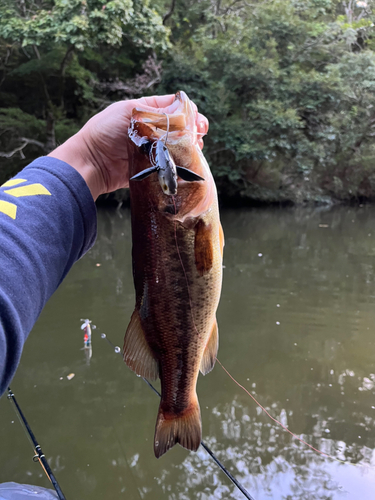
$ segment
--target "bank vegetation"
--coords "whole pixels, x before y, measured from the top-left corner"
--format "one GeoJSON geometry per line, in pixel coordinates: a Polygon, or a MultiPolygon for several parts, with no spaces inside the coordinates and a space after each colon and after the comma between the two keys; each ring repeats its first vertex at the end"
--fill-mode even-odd
{"type": "MultiPolygon", "coordinates": [[[[7,179],[36,157],[47,153],[77,131],[88,118],[114,101],[159,93],[171,93],[184,89],[209,119],[210,130],[205,142],[205,153],[215,177],[222,201],[248,203],[261,202],[324,203],[375,199],[375,1],[301,0],[144,0],[2,0],[0,8],[0,182],[7,179]]],[[[116,193],[116,199],[121,200],[124,193],[116,193]]]]}

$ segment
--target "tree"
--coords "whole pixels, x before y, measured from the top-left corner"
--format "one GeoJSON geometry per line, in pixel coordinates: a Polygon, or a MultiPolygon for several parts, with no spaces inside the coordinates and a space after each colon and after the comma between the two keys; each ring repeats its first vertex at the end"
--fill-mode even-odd
{"type": "Polygon", "coordinates": [[[184,26],[190,36],[179,42],[164,73],[163,84],[167,91],[180,87],[186,89],[197,102],[211,123],[206,152],[223,196],[241,195],[245,198],[268,201],[286,201],[323,200],[325,196],[349,197],[361,194],[360,184],[372,173],[357,162],[355,181],[350,190],[347,181],[345,189],[338,190],[333,177],[340,178],[345,176],[355,148],[357,161],[368,145],[374,118],[367,108],[373,105],[371,92],[366,93],[366,99],[357,99],[357,115],[353,110],[355,100],[352,93],[354,73],[359,96],[363,88],[363,75],[368,75],[367,87],[372,88],[373,83],[371,43],[374,31],[374,18],[367,3],[365,8],[361,2],[351,2],[349,8],[354,9],[348,21],[348,5],[338,1],[324,0],[274,0],[253,3],[234,1],[199,2],[200,12],[196,1],[185,0],[185,4],[171,23],[172,39],[180,37],[184,26]],[[351,131],[357,117],[361,125],[351,131]],[[364,72],[365,60],[371,66],[364,72]],[[186,19],[186,11],[193,13],[186,19]]]}
{"type": "Polygon", "coordinates": [[[222,197],[258,201],[320,201],[358,197],[375,198],[375,175],[373,143],[375,129],[374,12],[375,1],[305,0],[155,0],[153,4],[131,0],[44,0],[4,0],[0,8],[0,153],[9,176],[10,166],[19,168],[42,151],[47,151],[71,135],[95,111],[115,100],[151,93],[186,91],[210,120],[210,132],[205,141],[205,151],[222,197]]]}
{"type": "Polygon", "coordinates": [[[18,153],[22,156],[23,149],[29,144],[49,153],[56,145],[56,141],[64,141],[89,114],[103,105],[102,95],[97,96],[95,92],[98,81],[96,70],[104,54],[110,50],[118,54],[117,64],[128,69],[138,66],[125,58],[124,54],[133,52],[138,55],[140,63],[151,54],[164,51],[168,46],[168,29],[163,26],[162,18],[150,5],[150,1],[140,2],[129,0],[46,0],[5,0],[0,7],[0,108],[0,123],[2,131],[3,158],[18,153]],[[25,123],[39,120],[32,137],[26,137],[25,123]],[[44,130],[40,127],[42,121],[46,122],[44,130]],[[13,107],[9,107],[9,102],[13,102],[13,107]]]}

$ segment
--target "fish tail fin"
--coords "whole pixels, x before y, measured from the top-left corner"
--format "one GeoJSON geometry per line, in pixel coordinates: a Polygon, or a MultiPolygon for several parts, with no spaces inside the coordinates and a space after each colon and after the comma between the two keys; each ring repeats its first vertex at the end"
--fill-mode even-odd
{"type": "Polygon", "coordinates": [[[160,457],[176,444],[178,443],[185,448],[192,451],[197,451],[200,445],[202,432],[201,427],[201,422],[200,409],[197,397],[195,398],[186,410],[177,415],[175,413],[169,412],[163,409],[163,404],[161,403],[159,409],[155,432],[154,451],[156,458],[160,457]]]}

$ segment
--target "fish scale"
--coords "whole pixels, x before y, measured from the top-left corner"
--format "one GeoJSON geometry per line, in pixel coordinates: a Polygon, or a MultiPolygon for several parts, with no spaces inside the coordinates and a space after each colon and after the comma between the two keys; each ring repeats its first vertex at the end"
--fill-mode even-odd
{"type": "MultiPolygon", "coordinates": [[[[136,296],[136,305],[124,339],[124,360],[132,370],[148,379],[161,378],[161,398],[155,432],[154,453],[158,458],[176,443],[196,452],[201,440],[201,423],[200,410],[196,393],[196,385],[200,369],[204,375],[213,368],[217,352],[218,340],[216,313],[221,291],[223,237],[219,217],[216,189],[211,172],[199,148],[195,125],[195,113],[187,95],[180,91],[176,96],[180,104],[176,111],[168,116],[168,121],[174,129],[168,133],[168,147],[174,160],[205,180],[193,182],[178,179],[177,192],[174,196],[166,195],[161,189],[156,172],[145,177],[140,181],[130,181],[130,188],[133,252],[133,273],[136,296]],[[178,123],[183,123],[184,129],[178,129],[178,123]],[[176,126],[174,119],[175,114],[179,121],[176,126]],[[181,113],[185,114],[185,120],[181,121],[181,113]]],[[[150,168],[150,159],[144,148],[145,140],[156,141],[166,131],[160,128],[163,118],[136,108],[133,115],[128,145],[131,177],[150,168]],[[147,128],[143,127],[143,120],[147,121],[147,128]],[[158,126],[153,127],[153,120],[158,126]]]]}

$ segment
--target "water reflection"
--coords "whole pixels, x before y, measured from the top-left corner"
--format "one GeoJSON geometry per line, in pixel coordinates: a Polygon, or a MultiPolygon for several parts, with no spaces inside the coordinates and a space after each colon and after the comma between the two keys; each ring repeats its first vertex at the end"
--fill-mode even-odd
{"type": "MultiPolygon", "coordinates": [[[[199,379],[198,390],[202,411],[204,439],[256,499],[355,499],[372,500],[375,486],[375,367],[374,363],[375,283],[375,211],[374,207],[340,208],[329,209],[282,209],[223,211],[222,216],[226,239],[223,294],[218,313],[220,336],[219,358],[230,372],[277,418],[312,445],[341,460],[372,467],[368,468],[342,464],[318,455],[293,438],[273,422],[227,376],[218,365],[210,375],[199,379]]],[[[153,458],[152,445],[158,400],[146,385],[124,366],[121,360],[98,335],[104,330],[112,342],[120,346],[134,305],[131,264],[130,215],[128,211],[99,211],[99,240],[89,254],[76,265],[61,288],[48,305],[28,342],[13,388],[50,459],[68,498],[97,499],[125,496],[129,499],[238,499],[242,498],[202,448],[195,454],[175,448],[159,461],[153,458]],[[93,332],[93,356],[89,367],[84,363],[80,325],[81,317],[89,317],[99,328],[93,332]],[[74,379],[67,381],[66,374],[75,373],[74,379]]],[[[0,403],[1,442],[0,455],[0,481],[11,480],[46,485],[39,469],[30,465],[28,443],[13,422],[14,418],[3,397],[0,403]]]]}

